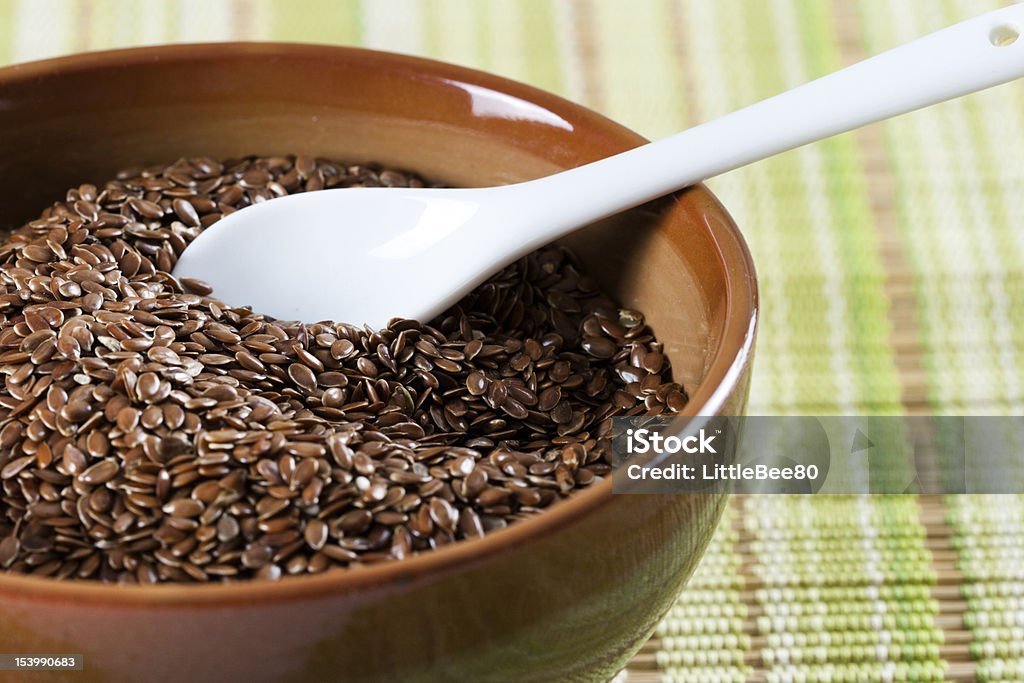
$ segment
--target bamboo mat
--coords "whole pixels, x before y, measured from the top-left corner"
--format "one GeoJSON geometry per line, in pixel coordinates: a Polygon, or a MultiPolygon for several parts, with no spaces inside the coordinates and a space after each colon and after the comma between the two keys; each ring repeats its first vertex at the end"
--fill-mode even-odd
{"type": "Polygon", "coordinates": [[[904,496],[807,498],[776,496],[735,498],[709,551],[683,595],[618,681],[628,683],[731,681],[1017,681],[1024,679],[1024,564],[1024,540],[1021,536],[1024,508],[1018,498],[971,496],[941,498],[904,496]]]}
{"type": "MultiPolygon", "coordinates": [[[[1024,85],[1015,83],[798,150],[715,179],[709,183],[743,228],[757,264],[763,306],[749,411],[755,414],[1021,414],[1024,399],[1024,85]]],[[[348,44],[418,54],[489,70],[560,93],[655,139],[693,125],[946,25],[1007,3],[994,0],[0,0],[0,64],[87,50],[155,43],[221,40],[284,40],[348,44]]],[[[699,571],[663,625],[620,677],[629,681],[1024,681],[1024,499],[1018,496],[968,497],[789,498],[735,498],[699,571]]]]}

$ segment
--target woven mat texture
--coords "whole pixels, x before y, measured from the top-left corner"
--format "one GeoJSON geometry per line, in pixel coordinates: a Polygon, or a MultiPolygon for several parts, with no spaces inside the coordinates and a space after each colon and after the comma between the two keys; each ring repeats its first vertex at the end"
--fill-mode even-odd
{"type": "MultiPolygon", "coordinates": [[[[744,229],[759,270],[763,309],[750,408],[752,414],[1019,414],[1024,406],[1024,83],[1015,83],[810,146],[714,179],[709,183],[744,229]]],[[[358,45],[428,56],[499,73],[562,94],[654,138],[694,125],[928,32],[1006,3],[986,0],[187,0],[0,0],[0,65],[93,49],[160,43],[231,40],[282,40],[358,45]]],[[[773,497],[734,498],[706,559],[689,587],[650,641],[618,678],[622,681],[1024,681],[1024,497],[773,497]]]]}

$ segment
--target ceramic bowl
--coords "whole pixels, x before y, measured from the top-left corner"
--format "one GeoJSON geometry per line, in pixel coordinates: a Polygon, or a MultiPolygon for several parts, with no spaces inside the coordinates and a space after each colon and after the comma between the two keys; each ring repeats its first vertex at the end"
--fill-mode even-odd
{"type": "MultiPolygon", "coordinates": [[[[704,551],[725,503],[722,495],[616,495],[605,479],[539,515],[488,536],[394,563],[269,583],[224,585],[114,586],[0,574],[0,649],[6,652],[84,654],[84,672],[33,674],[32,681],[267,681],[474,681],[557,682],[607,680],[625,665],[675,599],[704,551]]],[[[118,168],[174,161],[181,156],[303,153],[403,167],[453,186],[476,186],[525,180],[588,162],[643,143],[643,138],[595,113],[547,93],[488,74],[407,56],[322,46],[267,44],[216,44],[149,48],[82,55],[0,69],[0,226],[8,229],[33,217],[72,186],[109,179],[118,168]]],[[[582,230],[567,239],[587,268],[624,305],[644,311],[690,395],[688,414],[740,414],[747,396],[757,309],[755,274],[748,251],[728,213],[704,187],[698,186],[582,230]]]]}

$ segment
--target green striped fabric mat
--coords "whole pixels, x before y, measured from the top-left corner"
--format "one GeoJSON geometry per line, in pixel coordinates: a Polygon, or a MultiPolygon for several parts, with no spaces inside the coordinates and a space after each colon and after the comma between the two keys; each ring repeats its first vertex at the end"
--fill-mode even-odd
{"type": "Polygon", "coordinates": [[[1019,498],[971,496],[941,498],[904,496],[807,498],[769,496],[736,498],[697,573],[652,638],[620,677],[619,683],[833,681],[1024,681],[1024,540],[1021,536],[1024,505],[1019,498]]]}
{"type": "MultiPolygon", "coordinates": [[[[1019,414],[1024,406],[1024,304],[1024,86],[1018,82],[789,153],[709,182],[745,231],[757,263],[762,291],[762,322],[750,407],[752,414],[874,413],[1019,414]]],[[[87,50],[157,43],[221,40],[285,40],[360,45],[435,57],[521,79],[586,104],[654,139],[695,124],[935,29],[1004,4],[993,0],[263,0],[0,0],[0,64],[87,50]]],[[[697,576],[656,634],[619,678],[630,681],[755,681],[1024,680],[1024,497],[927,497],[735,499],[697,576]]]]}

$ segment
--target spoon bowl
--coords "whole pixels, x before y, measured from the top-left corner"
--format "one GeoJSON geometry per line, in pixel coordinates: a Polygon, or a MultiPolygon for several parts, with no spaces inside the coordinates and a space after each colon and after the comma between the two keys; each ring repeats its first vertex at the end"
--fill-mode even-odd
{"type": "Polygon", "coordinates": [[[426,321],[453,303],[489,274],[495,262],[505,259],[486,224],[498,225],[502,212],[514,211],[511,193],[501,188],[447,190],[424,188],[350,188],[291,195],[258,204],[225,217],[213,228],[200,233],[181,255],[174,272],[178,277],[202,279],[213,288],[216,296],[232,303],[255,301],[260,312],[282,319],[307,321],[350,320],[382,328],[391,317],[417,317],[426,321]],[[218,266],[211,270],[208,265],[215,260],[218,266]]]}

